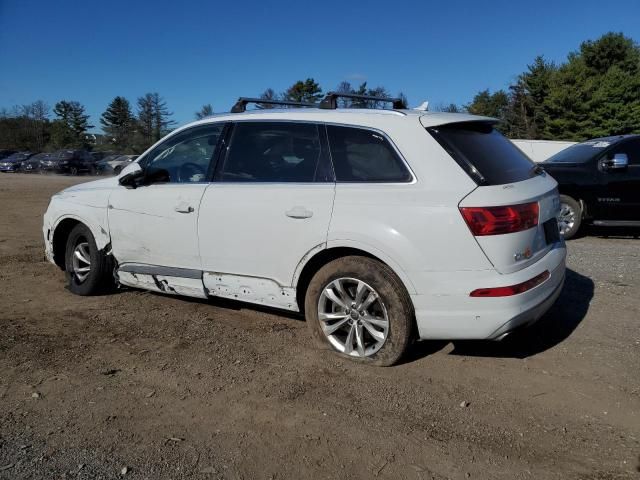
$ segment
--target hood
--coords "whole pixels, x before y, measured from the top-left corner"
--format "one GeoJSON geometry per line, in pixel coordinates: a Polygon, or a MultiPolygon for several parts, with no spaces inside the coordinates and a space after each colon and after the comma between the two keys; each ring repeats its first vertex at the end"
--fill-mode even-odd
{"type": "Polygon", "coordinates": [[[118,186],[118,177],[110,177],[112,178],[101,179],[72,186],[54,195],[54,199],[72,203],[101,208],[106,208],[111,191],[118,186]]]}
{"type": "Polygon", "coordinates": [[[117,186],[118,186],[118,177],[111,177],[109,178],[96,180],[75,185],[62,190],[59,194],[69,194],[81,192],[106,190],[110,190],[117,186]]]}

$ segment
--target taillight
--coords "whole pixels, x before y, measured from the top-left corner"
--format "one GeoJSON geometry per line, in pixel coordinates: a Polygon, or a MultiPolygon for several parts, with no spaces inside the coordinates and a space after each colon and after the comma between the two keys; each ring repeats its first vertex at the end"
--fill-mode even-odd
{"type": "Polygon", "coordinates": [[[537,202],[506,206],[482,207],[460,207],[460,210],[466,222],[474,236],[498,235],[519,232],[533,227],[538,224],[539,206],[537,202]]]}
{"type": "Polygon", "coordinates": [[[544,272],[529,280],[519,284],[505,287],[482,288],[474,290],[470,294],[471,297],[499,297],[510,296],[522,293],[532,289],[547,280],[550,276],[549,270],[544,272]]]}

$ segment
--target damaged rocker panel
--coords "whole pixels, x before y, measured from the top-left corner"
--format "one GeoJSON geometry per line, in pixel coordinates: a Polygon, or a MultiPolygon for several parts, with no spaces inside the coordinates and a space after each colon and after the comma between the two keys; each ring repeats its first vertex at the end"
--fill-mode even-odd
{"type": "Polygon", "coordinates": [[[191,296],[199,298],[218,297],[231,299],[298,312],[299,310],[296,300],[296,290],[292,287],[283,287],[275,281],[270,279],[215,272],[204,272],[200,270],[139,264],[124,264],[119,267],[117,275],[119,282],[130,287],[146,289],[162,293],[191,296]]]}

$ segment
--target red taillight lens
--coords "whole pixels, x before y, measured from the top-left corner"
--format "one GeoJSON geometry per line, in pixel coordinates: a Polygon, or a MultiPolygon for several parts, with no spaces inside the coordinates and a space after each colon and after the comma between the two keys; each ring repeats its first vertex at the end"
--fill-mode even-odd
{"type": "Polygon", "coordinates": [[[538,224],[539,208],[537,202],[507,206],[485,207],[460,207],[461,212],[472,233],[476,236],[497,235],[517,232],[529,229],[538,224]]]}
{"type": "Polygon", "coordinates": [[[515,285],[503,287],[487,288],[476,289],[470,293],[470,297],[499,297],[510,296],[522,293],[532,289],[547,280],[550,276],[549,270],[544,272],[525,282],[515,285]]]}

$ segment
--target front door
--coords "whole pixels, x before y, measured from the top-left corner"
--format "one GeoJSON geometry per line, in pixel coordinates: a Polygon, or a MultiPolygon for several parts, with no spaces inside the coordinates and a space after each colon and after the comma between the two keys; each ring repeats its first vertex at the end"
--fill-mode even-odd
{"type": "MultiPolygon", "coordinates": [[[[201,269],[197,231],[197,220],[201,200],[206,188],[210,165],[216,154],[217,146],[223,128],[223,124],[210,124],[193,127],[171,136],[143,157],[140,162],[144,170],[144,179],[139,187],[134,189],[121,186],[114,190],[109,199],[108,214],[113,253],[121,268],[127,269],[128,264],[151,267],[169,267],[175,269],[185,269],[185,275],[201,269]]],[[[180,270],[174,270],[175,276],[180,276],[180,270]]]]}
{"type": "Polygon", "coordinates": [[[275,122],[238,122],[234,127],[226,157],[216,176],[216,181],[207,187],[202,200],[199,219],[199,238],[205,285],[210,294],[294,310],[297,309],[293,288],[293,278],[297,267],[307,254],[325,246],[335,190],[330,167],[323,126],[307,123],[275,122]]]}
{"type": "Polygon", "coordinates": [[[628,159],[628,166],[622,169],[608,170],[601,168],[601,178],[603,187],[596,201],[602,206],[601,211],[609,213],[601,219],[623,221],[640,221],[640,137],[624,140],[607,154],[607,158],[613,158],[614,154],[622,153],[626,154],[628,159]]]}

